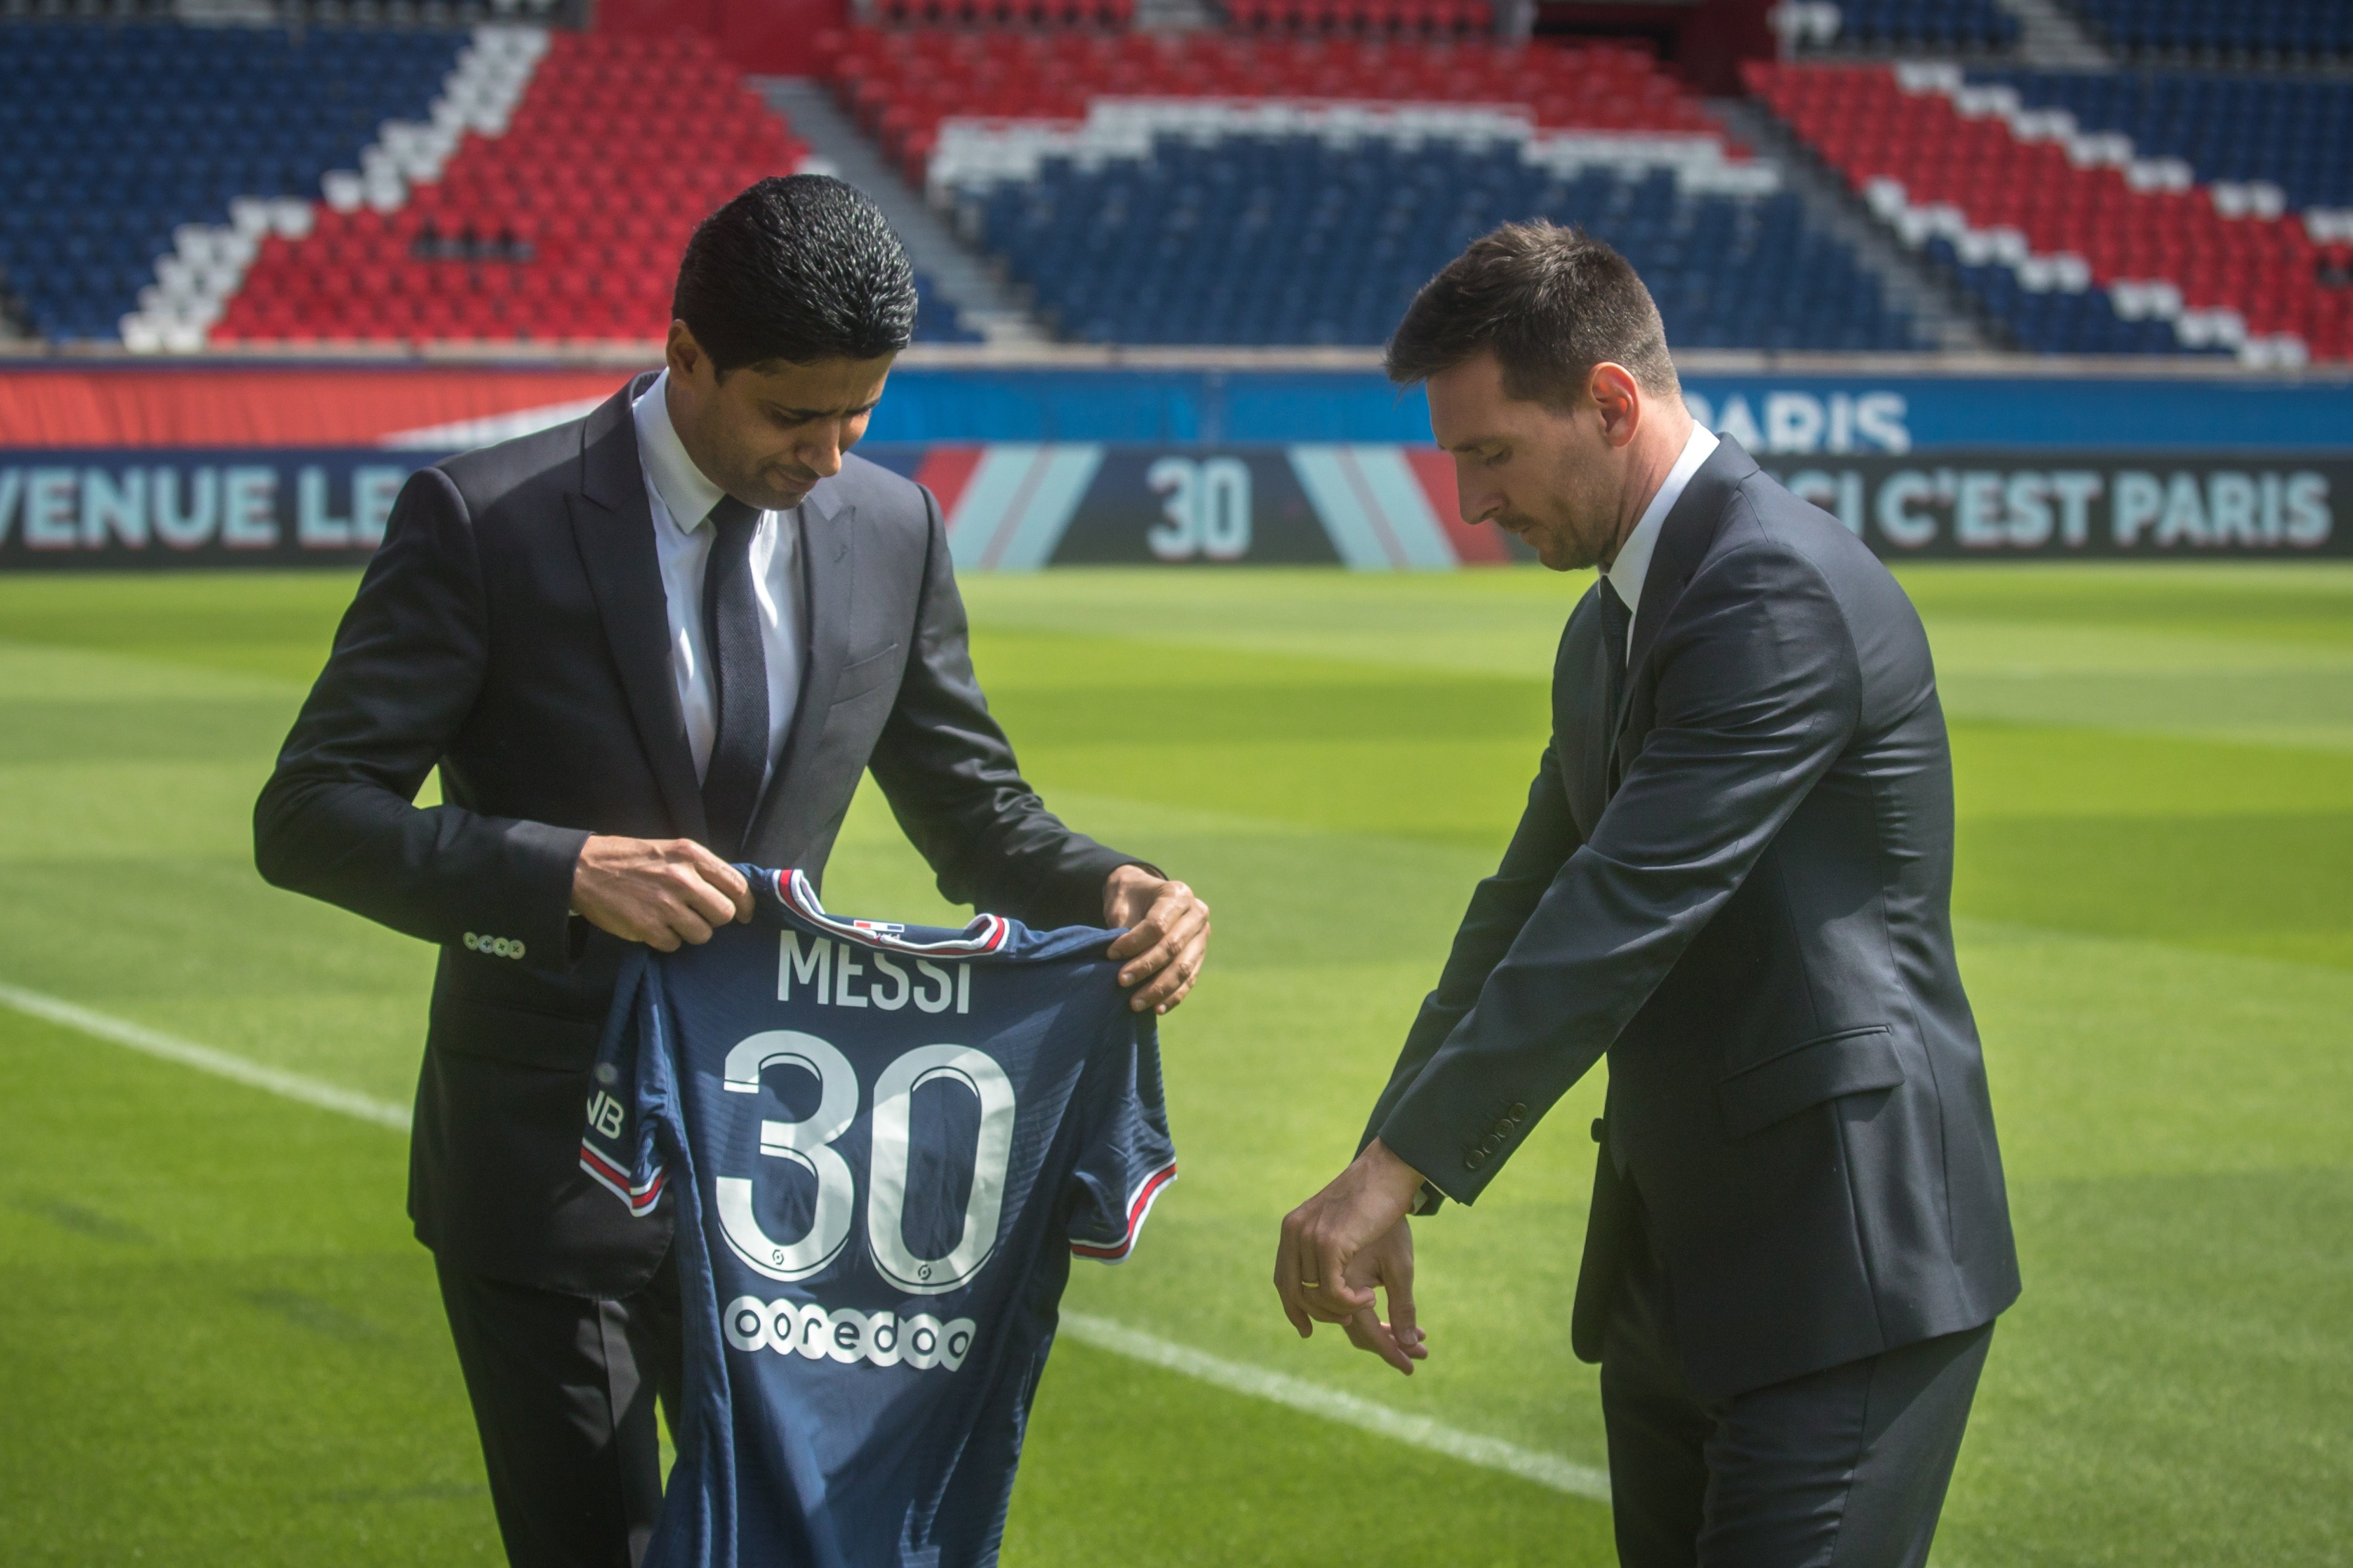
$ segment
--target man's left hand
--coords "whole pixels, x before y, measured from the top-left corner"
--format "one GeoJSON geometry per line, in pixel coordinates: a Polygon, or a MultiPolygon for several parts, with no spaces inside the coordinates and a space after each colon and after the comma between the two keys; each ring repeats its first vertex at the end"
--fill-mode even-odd
{"type": "Polygon", "coordinates": [[[1282,1220],[1273,1281],[1287,1316],[1303,1338],[1310,1336],[1315,1321],[1345,1324],[1352,1343],[1379,1355],[1404,1374],[1429,1353],[1414,1307],[1412,1247],[1407,1215],[1423,1183],[1422,1176],[1376,1138],[1339,1176],[1282,1220]],[[1385,1322],[1376,1313],[1375,1284],[1387,1292],[1390,1316],[1385,1322]]]}
{"type": "Polygon", "coordinates": [[[1165,1014],[1177,1006],[1192,987],[1204,963],[1210,932],[1209,909],[1185,882],[1162,879],[1145,868],[1129,863],[1114,869],[1104,884],[1104,924],[1126,930],[1108,948],[1108,957],[1123,963],[1118,984],[1134,991],[1129,1004],[1133,1011],[1165,1014]]]}

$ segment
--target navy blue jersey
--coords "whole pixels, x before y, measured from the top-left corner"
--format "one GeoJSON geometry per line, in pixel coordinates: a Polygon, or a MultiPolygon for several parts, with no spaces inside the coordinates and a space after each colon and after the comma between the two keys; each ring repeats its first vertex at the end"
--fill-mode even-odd
{"type": "Polygon", "coordinates": [[[994,915],[955,931],[846,920],[826,914],[802,875],[750,869],[756,918],[671,955],[640,952],[624,972],[587,1110],[582,1168],[641,1215],[675,1202],[689,1407],[647,1568],[948,1568],[995,1563],[1029,1405],[1050,1350],[1071,1255],[1121,1261],[1174,1168],[1152,1015],[1132,1013],[1104,951],[1114,932],[1081,927],[1040,934],[994,915]]]}

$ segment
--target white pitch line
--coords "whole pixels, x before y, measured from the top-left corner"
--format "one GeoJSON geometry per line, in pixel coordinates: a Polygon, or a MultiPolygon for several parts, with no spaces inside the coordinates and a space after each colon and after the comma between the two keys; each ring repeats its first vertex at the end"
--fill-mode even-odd
{"type": "MultiPolygon", "coordinates": [[[[1258,1398],[1480,1467],[1510,1474],[1554,1490],[1607,1504],[1610,1492],[1607,1472],[1500,1439],[1473,1434],[1284,1373],[1232,1362],[1114,1321],[1083,1313],[1065,1311],[1060,1321],[1072,1339],[1247,1396],[1258,1398]]],[[[268,1066],[33,991],[0,983],[0,1005],[93,1037],[305,1104],[406,1132],[412,1126],[409,1109],[309,1077],[268,1066]]]]}
{"type": "Polygon", "coordinates": [[[1483,1468],[1508,1473],[1557,1491],[1607,1504],[1611,1498],[1607,1472],[1501,1439],[1471,1433],[1290,1375],[1224,1359],[1106,1319],[1066,1310],[1060,1319],[1064,1329],[1077,1341],[1231,1391],[1273,1403],[1483,1468]]]}
{"type": "Polygon", "coordinates": [[[36,992],[0,983],[0,1005],[156,1057],[301,1102],[404,1132],[411,1129],[411,1110],[312,1078],[261,1064],[36,992]]]}

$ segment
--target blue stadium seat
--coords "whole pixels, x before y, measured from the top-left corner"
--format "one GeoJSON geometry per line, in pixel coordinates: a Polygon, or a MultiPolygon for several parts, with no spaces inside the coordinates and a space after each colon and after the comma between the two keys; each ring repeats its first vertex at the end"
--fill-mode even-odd
{"type": "Polygon", "coordinates": [[[914,341],[920,342],[968,343],[984,341],[982,335],[963,326],[955,311],[940,300],[931,278],[920,273],[915,276],[918,306],[913,335],[914,341]]]}
{"type": "Polygon", "coordinates": [[[2143,157],[2174,156],[2189,163],[2200,182],[2268,182],[2282,188],[2289,209],[2353,207],[2353,80],[2135,72],[2069,73],[2004,70],[1970,72],[1971,80],[2010,86],[2028,107],[2066,110],[2084,131],[2123,132],[2143,157]]]}
{"type": "Polygon", "coordinates": [[[2014,46],[2021,31],[2018,18],[1992,0],[1839,0],[1839,43],[1941,51],[1999,51],[2014,46]]]}
{"type": "Polygon", "coordinates": [[[2353,6],[2341,0],[2070,0],[2071,7],[2106,45],[2126,53],[2186,54],[2209,59],[2266,56],[2323,60],[2353,55],[2353,6]]]}
{"type": "Polygon", "coordinates": [[[1910,319],[1891,308],[1843,244],[1809,228],[1794,194],[1745,196],[1681,191],[1672,174],[1588,170],[1568,178],[1523,162],[1515,150],[1430,143],[1409,152],[1383,141],[1342,149],[1311,137],[1230,137],[1210,145],[1163,138],[1148,157],[1082,169],[1068,160],[1046,159],[1036,181],[999,184],[982,203],[983,234],[1066,337],[1097,342],[1235,345],[1377,344],[1385,341],[1414,291],[1475,236],[1503,221],[1538,216],[1579,224],[1625,252],[1651,285],[1676,347],[1898,351],[1922,346],[1910,319]]]}
{"type": "Polygon", "coordinates": [[[299,40],[281,29],[30,22],[0,25],[0,280],[20,300],[32,330],[51,340],[112,339],[182,223],[223,223],[236,196],[316,198],[326,169],[353,166],[385,119],[424,120],[468,35],[444,30],[306,28],[299,40]]]}

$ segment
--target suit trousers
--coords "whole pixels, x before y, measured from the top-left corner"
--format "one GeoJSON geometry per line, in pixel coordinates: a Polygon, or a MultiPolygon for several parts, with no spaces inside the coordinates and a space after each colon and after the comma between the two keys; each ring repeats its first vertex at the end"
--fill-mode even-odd
{"type": "Polygon", "coordinates": [[[487,1279],[436,1258],[442,1297],[480,1436],[492,1500],[509,1562],[515,1568],[637,1568],[644,1555],[662,1498],[656,1399],[676,1429],[682,1384],[682,1342],[679,1287],[673,1252],[642,1289],[618,1300],[579,1297],[487,1279]]]}
{"type": "Polygon", "coordinates": [[[1701,1399],[1687,1385],[1676,1343],[1671,1285],[1638,1222],[1627,1240],[1625,1269],[1604,1339],[1601,1378],[1617,1546],[1624,1568],[1921,1568],[1926,1563],[1992,1332],[1991,1322],[1722,1399],[1701,1399]]]}

